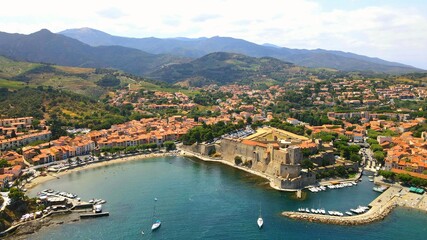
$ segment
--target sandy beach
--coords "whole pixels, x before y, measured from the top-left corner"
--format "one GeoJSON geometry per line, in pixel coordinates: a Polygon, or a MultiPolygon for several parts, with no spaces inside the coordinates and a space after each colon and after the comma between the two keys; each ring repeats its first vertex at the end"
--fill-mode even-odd
{"type": "Polygon", "coordinates": [[[118,164],[126,162],[139,160],[143,160],[160,157],[169,156],[176,156],[176,153],[153,153],[149,154],[145,154],[137,155],[122,157],[115,159],[97,162],[84,165],[71,169],[70,169],[57,173],[48,172],[46,176],[39,176],[24,185],[24,188],[29,189],[33,188],[39,184],[46,182],[51,180],[58,179],[65,175],[83,170],[95,168],[102,167],[109,165],[118,164]]]}

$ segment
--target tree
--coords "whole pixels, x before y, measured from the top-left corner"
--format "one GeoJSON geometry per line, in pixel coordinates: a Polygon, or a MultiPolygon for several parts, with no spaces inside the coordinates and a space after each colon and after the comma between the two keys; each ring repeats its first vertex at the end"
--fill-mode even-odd
{"type": "Polygon", "coordinates": [[[31,124],[33,129],[39,128],[38,127],[40,124],[40,120],[36,119],[35,118],[32,122],[32,124],[31,124]]]}
{"type": "Polygon", "coordinates": [[[14,131],[16,130],[12,130],[11,134],[11,138],[16,138],[17,136],[16,132],[14,131]]]}
{"type": "Polygon", "coordinates": [[[373,152],[382,151],[383,149],[381,145],[377,144],[374,144],[370,146],[370,147],[373,152]]]}
{"type": "Polygon", "coordinates": [[[0,159],[0,168],[10,167],[11,165],[11,163],[10,165],[6,159],[0,159]]]}
{"type": "Polygon", "coordinates": [[[304,159],[301,164],[301,167],[305,169],[313,169],[314,165],[313,162],[308,159],[304,159]]]}
{"type": "Polygon", "coordinates": [[[384,161],[385,155],[383,151],[376,151],[375,153],[374,151],[373,157],[378,161],[382,163],[384,163],[384,161]]]}
{"type": "Polygon", "coordinates": [[[379,173],[379,175],[383,176],[385,178],[390,180],[394,180],[396,174],[393,172],[384,170],[380,170],[379,173]]]}
{"type": "Polygon", "coordinates": [[[112,87],[120,85],[120,80],[118,78],[111,74],[107,74],[99,80],[96,84],[103,87],[112,87]]]}
{"type": "Polygon", "coordinates": [[[8,195],[11,200],[11,204],[13,205],[18,204],[25,199],[25,195],[24,192],[19,189],[15,187],[14,187],[12,188],[11,188],[9,193],[8,195]]]}
{"type": "Polygon", "coordinates": [[[350,160],[354,162],[360,162],[361,160],[361,159],[360,155],[356,154],[351,154],[350,156],[350,160]]]}
{"type": "Polygon", "coordinates": [[[50,128],[50,129],[52,133],[52,139],[57,139],[62,136],[65,136],[67,134],[65,130],[62,128],[62,124],[58,121],[56,119],[54,120],[53,120],[52,124],[50,128]]]}
{"type": "Polygon", "coordinates": [[[337,168],[335,169],[338,176],[342,177],[346,177],[347,176],[347,172],[344,166],[337,166],[339,167],[335,167],[337,168]]]}
{"type": "Polygon", "coordinates": [[[174,150],[176,149],[176,146],[174,142],[172,141],[165,141],[163,144],[167,151],[174,150]]]}
{"type": "Polygon", "coordinates": [[[248,125],[251,125],[253,120],[252,117],[248,116],[250,117],[247,117],[246,122],[248,125]]]}

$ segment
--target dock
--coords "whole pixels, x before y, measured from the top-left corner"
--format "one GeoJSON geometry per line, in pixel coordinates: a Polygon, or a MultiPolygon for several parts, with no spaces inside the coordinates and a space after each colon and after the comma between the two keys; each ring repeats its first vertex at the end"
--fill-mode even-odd
{"type": "Polygon", "coordinates": [[[106,216],[109,216],[109,212],[102,212],[100,213],[94,213],[82,214],[81,213],[80,218],[84,219],[85,218],[94,218],[106,216]]]}
{"type": "Polygon", "coordinates": [[[418,210],[427,211],[427,198],[421,195],[414,194],[403,188],[399,187],[391,187],[375,199],[369,204],[370,209],[366,212],[362,214],[350,216],[334,216],[300,212],[288,211],[282,212],[283,216],[293,219],[314,222],[339,225],[362,225],[367,224],[384,219],[396,206],[418,209],[418,210]]]}

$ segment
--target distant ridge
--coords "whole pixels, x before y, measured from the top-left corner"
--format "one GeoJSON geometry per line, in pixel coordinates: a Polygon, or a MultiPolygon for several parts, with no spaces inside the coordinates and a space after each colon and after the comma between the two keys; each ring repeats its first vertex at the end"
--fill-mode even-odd
{"type": "Polygon", "coordinates": [[[338,70],[349,71],[363,71],[393,73],[403,73],[414,72],[423,70],[399,63],[386,61],[378,58],[374,58],[345,52],[319,49],[313,50],[282,48],[268,43],[260,45],[243,40],[227,37],[198,38],[194,39],[188,38],[176,38],[162,39],[153,37],[145,38],[130,38],[114,36],[101,31],[89,28],[81,28],[79,29],[68,29],[59,33],[72,38],[73,38],[93,46],[108,46],[115,45],[134,48],[153,54],[169,54],[184,57],[197,58],[213,52],[226,52],[237,53],[255,57],[272,57],[299,65],[309,67],[333,68],[338,70]]]}
{"type": "Polygon", "coordinates": [[[46,29],[40,31],[27,35],[0,32],[0,54],[15,60],[35,62],[51,63],[60,65],[81,67],[112,68],[119,69],[137,75],[143,75],[165,65],[173,63],[181,63],[189,60],[164,54],[160,55],[147,53],[140,50],[118,46],[106,46],[94,47],[69,37],[59,34],[53,33],[46,29]]]}

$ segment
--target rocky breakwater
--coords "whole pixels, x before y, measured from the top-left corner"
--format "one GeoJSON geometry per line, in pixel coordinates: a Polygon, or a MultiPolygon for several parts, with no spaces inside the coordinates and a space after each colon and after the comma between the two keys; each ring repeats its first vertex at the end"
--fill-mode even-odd
{"type": "Polygon", "coordinates": [[[298,212],[282,212],[282,215],[288,217],[292,219],[299,220],[329,224],[342,225],[362,225],[367,224],[384,219],[398,204],[397,203],[398,196],[396,193],[398,190],[391,188],[375,199],[370,205],[371,208],[365,213],[359,215],[347,216],[335,216],[315,214],[310,213],[298,212]]]}

